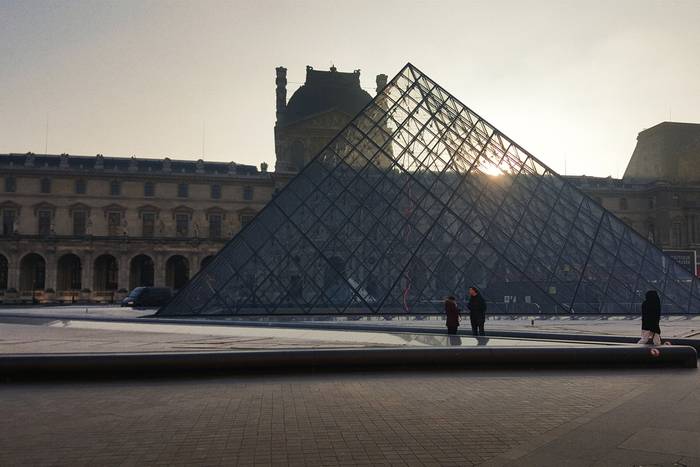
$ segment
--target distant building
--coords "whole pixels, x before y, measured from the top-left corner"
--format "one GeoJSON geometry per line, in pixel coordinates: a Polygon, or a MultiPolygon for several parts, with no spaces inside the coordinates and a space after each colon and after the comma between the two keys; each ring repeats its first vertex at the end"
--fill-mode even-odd
{"type": "MultiPolygon", "coordinates": [[[[356,69],[353,73],[339,72],[334,66],[328,71],[318,71],[307,65],[305,84],[297,89],[287,103],[286,76],[287,68],[277,67],[276,92],[276,113],[275,136],[276,172],[297,172],[314,156],[361,110],[372,100],[372,96],[360,87],[360,71],[356,69]]],[[[387,75],[380,74],[376,78],[377,93],[387,84],[387,75]]]]}
{"type": "Polygon", "coordinates": [[[0,291],[0,300],[5,302],[30,301],[112,301],[137,286],[167,286],[178,289],[192,276],[270,200],[275,188],[275,176],[254,166],[216,162],[106,157],[100,156],[40,155],[28,154],[0,154],[0,291]]]}
{"type": "MultiPolygon", "coordinates": [[[[275,129],[276,173],[268,173],[266,164],[259,170],[254,166],[231,163],[95,156],[8,154],[0,155],[0,219],[0,302],[55,301],[113,301],[137,286],[166,286],[178,289],[191,277],[270,200],[276,190],[283,185],[373,98],[360,87],[360,72],[317,71],[307,66],[306,82],[286,101],[286,69],[280,66],[277,70],[277,118],[275,129]]],[[[379,90],[386,85],[387,75],[379,75],[376,82],[379,90]]]]}
{"type": "MultiPolygon", "coordinates": [[[[664,122],[639,133],[636,146],[622,179],[581,176],[566,177],[619,217],[643,236],[664,250],[684,250],[700,252],[700,124],[664,122]]],[[[689,262],[689,256],[677,253],[679,261],[689,262]]],[[[689,269],[696,271],[697,265],[687,264],[689,269]]]]}

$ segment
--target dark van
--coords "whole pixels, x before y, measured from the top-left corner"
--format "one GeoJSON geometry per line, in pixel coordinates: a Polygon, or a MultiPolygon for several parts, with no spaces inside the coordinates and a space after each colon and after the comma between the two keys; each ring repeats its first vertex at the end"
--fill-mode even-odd
{"type": "Polygon", "coordinates": [[[137,287],[130,292],[128,296],[123,299],[121,305],[123,307],[127,306],[140,307],[161,306],[167,303],[172,298],[172,292],[170,288],[162,287],[137,287]]]}

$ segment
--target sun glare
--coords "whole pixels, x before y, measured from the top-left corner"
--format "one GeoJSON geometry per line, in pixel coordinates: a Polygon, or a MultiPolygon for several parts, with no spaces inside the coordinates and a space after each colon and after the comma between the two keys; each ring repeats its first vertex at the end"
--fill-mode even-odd
{"type": "Polygon", "coordinates": [[[480,170],[484,173],[490,176],[501,176],[503,173],[498,167],[493,165],[489,164],[490,165],[480,166],[480,170]]]}

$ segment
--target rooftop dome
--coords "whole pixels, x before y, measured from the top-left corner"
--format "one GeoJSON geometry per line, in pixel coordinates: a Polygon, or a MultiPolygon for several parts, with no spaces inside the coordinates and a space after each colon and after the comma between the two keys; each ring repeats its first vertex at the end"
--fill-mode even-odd
{"type": "Polygon", "coordinates": [[[284,116],[283,123],[289,123],[300,120],[315,114],[331,110],[337,110],[353,116],[371,101],[372,97],[360,87],[360,71],[356,69],[353,73],[339,72],[335,67],[331,67],[330,71],[319,71],[307,66],[306,81],[289,99],[284,116]]]}

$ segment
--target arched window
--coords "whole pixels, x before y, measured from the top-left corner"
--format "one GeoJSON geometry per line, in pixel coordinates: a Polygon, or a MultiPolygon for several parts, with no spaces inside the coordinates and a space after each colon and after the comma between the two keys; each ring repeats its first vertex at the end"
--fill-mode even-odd
{"type": "Polygon", "coordinates": [[[81,262],[79,257],[74,254],[65,254],[58,260],[57,269],[57,290],[62,291],[77,290],[81,290],[81,262]]]}
{"type": "Polygon", "coordinates": [[[30,253],[23,257],[20,263],[20,289],[24,291],[29,291],[43,289],[45,286],[45,268],[46,264],[44,258],[38,254],[34,253],[30,253]]]}
{"type": "Polygon", "coordinates": [[[186,284],[189,279],[189,262],[184,256],[178,255],[174,255],[167,260],[166,265],[166,286],[170,287],[176,290],[181,288],[186,284]]]}
{"type": "Polygon", "coordinates": [[[130,290],[142,286],[146,287],[154,285],[154,262],[150,257],[144,254],[140,254],[131,259],[130,265],[130,273],[129,284],[130,290]]]}
{"type": "Polygon", "coordinates": [[[214,259],[215,255],[211,255],[204,257],[201,261],[200,265],[200,269],[203,269],[214,259]]]}
{"type": "Polygon", "coordinates": [[[118,285],[118,264],[116,259],[113,255],[105,254],[96,258],[93,271],[93,287],[95,291],[112,291],[117,289],[118,285]]]}
{"type": "Polygon", "coordinates": [[[0,254],[0,290],[6,290],[8,286],[8,270],[9,272],[8,262],[7,258],[3,255],[0,254]]]}

